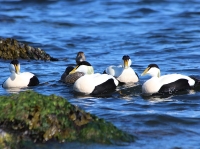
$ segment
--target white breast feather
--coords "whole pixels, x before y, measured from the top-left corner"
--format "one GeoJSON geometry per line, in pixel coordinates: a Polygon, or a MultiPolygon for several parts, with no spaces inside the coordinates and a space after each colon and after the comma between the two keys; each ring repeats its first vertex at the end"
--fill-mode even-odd
{"type": "Polygon", "coordinates": [[[93,80],[91,76],[93,74],[89,75],[85,74],[87,75],[85,75],[81,77],[74,83],[73,88],[76,92],[82,92],[80,93],[90,94],[94,89],[95,88],[93,80]]]}
{"type": "Polygon", "coordinates": [[[123,70],[120,76],[116,78],[121,82],[126,82],[124,83],[133,82],[138,82],[138,78],[134,71],[131,67],[128,68],[123,70]]]}
{"type": "Polygon", "coordinates": [[[16,74],[15,75],[11,74],[9,78],[4,82],[3,87],[7,88],[12,87],[27,87],[28,83],[29,85],[30,79],[34,76],[33,74],[28,72],[23,72],[25,73],[16,74]]]}
{"type": "Polygon", "coordinates": [[[153,93],[158,92],[159,88],[160,90],[161,85],[158,80],[160,80],[156,77],[152,77],[152,78],[148,80],[143,84],[142,88],[142,92],[145,93],[153,93]]]}

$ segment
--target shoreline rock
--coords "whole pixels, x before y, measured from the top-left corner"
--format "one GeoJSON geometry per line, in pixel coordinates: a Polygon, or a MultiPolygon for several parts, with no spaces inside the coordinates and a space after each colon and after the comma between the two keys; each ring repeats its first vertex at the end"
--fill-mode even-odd
{"type": "Polygon", "coordinates": [[[52,57],[43,50],[39,48],[32,47],[26,44],[19,42],[15,39],[10,38],[2,39],[1,37],[0,42],[0,58],[3,59],[11,59],[9,60],[18,59],[38,60],[51,61],[58,61],[58,59],[52,57]]]}
{"type": "Polygon", "coordinates": [[[1,129],[7,132],[12,132],[23,140],[28,137],[33,142],[45,142],[53,139],[59,142],[66,142],[77,141],[86,143],[87,142],[100,143],[105,144],[109,144],[123,142],[134,142],[135,138],[134,136],[120,130],[111,123],[104,120],[84,111],[78,107],[71,104],[65,99],[61,97],[55,95],[45,96],[32,91],[25,91],[18,94],[12,94],[8,96],[0,96],[0,125],[1,129]]]}

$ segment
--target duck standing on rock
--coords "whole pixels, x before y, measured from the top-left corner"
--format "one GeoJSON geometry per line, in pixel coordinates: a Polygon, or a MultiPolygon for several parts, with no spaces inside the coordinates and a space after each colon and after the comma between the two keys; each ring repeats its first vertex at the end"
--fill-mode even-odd
{"type": "Polygon", "coordinates": [[[142,93],[147,95],[166,94],[171,94],[175,93],[179,91],[182,91],[190,89],[194,87],[198,84],[199,84],[199,80],[195,79],[195,78],[180,74],[169,74],[161,76],[160,74],[160,70],[157,64],[150,64],[144,71],[141,75],[142,76],[148,74],[152,77],[150,79],[145,82],[142,86],[142,93]]]}
{"type": "Polygon", "coordinates": [[[139,77],[138,76],[132,68],[130,67],[132,62],[129,56],[128,55],[124,55],[122,58],[122,65],[116,66],[110,66],[106,68],[105,73],[113,76],[121,83],[131,83],[129,82],[135,83],[139,81],[139,77]]]}
{"type": "Polygon", "coordinates": [[[3,88],[18,88],[30,86],[35,86],[39,84],[39,80],[38,79],[33,73],[27,72],[20,73],[20,64],[18,60],[15,60],[11,61],[9,68],[11,73],[11,74],[7,80],[6,79],[2,85],[3,88]]]}
{"type": "Polygon", "coordinates": [[[85,57],[84,52],[81,51],[77,53],[76,60],[76,66],[75,68],[71,66],[67,67],[65,71],[62,75],[61,77],[61,81],[65,83],[74,83],[77,79],[86,74],[93,74],[94,72],[94,70],[92,66],[89,62],[87,62],[85,57]]]}

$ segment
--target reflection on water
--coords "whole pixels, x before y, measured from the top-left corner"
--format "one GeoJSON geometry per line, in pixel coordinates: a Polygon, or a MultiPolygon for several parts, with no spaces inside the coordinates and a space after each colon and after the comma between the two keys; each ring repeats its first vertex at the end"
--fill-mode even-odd
{"type": "Polygon", "coordinates": [[[30,88],[6,88],[5,91],[10,94],[18,94],[20,92],[28,90],[34,90],[30,88]]]}

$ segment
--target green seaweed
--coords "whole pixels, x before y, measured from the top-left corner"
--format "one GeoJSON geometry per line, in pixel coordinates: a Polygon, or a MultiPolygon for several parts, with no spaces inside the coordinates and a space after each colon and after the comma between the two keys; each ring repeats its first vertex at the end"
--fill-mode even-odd
{"type": "Polygon", "coordinates": [[[68,141],[93,142],[98,143],[105,143],[107,144],[119,141],[120,142],[129,142],[134,141],[134,136],[126,133],[118,129],[112,124],[91,114],[84,111],[76,106],[72,105],[65,99],[61,97],[54,95],[47,96],[39,94],[33,91],[25,91],[18,94],[12,94],[8,96],[0,96],[0,127],[10,132],[14,131],[20,133],[18,134],[23,134],[23,132],[26,132],[26,136],[30,138],[34,141],[40,141],[45,142],[52,139],[58,140],[59,142],[68,141]]]}

